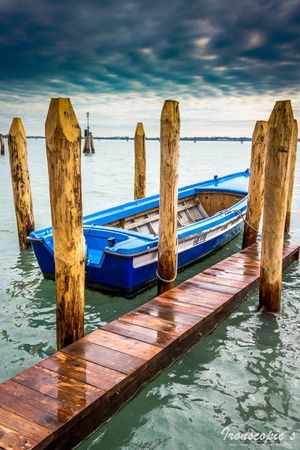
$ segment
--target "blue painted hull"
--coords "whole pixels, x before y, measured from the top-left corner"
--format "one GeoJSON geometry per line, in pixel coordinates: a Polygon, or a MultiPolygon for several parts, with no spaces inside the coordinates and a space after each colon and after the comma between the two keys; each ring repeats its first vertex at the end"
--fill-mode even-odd
{"type": "MultiPolygon", "coordinates": [[[[158,237],[142,235],[141,233],[106,226],[102,222],[108,223],[118,217],[125,217],[142,209],[147,210],[159,201],[159,197],[155,196],[91,215],[84,218],[84,233],[87,247],[86,284],[89,287],[129,297],[144,289],[156,281],[158,237]],[[108,239],[114,237],[115,245],[107,246],[108,239]]],[[[178,269],[192,263],[215,251],[232,239],[243,229],[243,217],[246,212],[248,171],[226,177],[216,185],[216,179],[212,180],[214,190],[231,192],[228,186],[228,178],[232,177],[234,188],[232,192],[245,195],[244,199],[232,207],[198,223],[178,229],[178,269]],[[239,190],[237,184],[237,179],[240,179],[239,190]]],[[[55,272],[52,229],[49,228],[31,233],[32,245],[39,265],[45,277],[53,279],[55,272]]],[[[179,199],[182,190],[183,197],[189,195],[197,189],[199,191],[212,189],[208,182],[179,189],[179,199]]]]}
{"type": "MultiPolygon", "coordinates": [[[[112,261],[107,261],[107,268],[102,272],[96,269],[92,270],[88,269],[86,272],[86,282],[89,287],[130,297],[150,286],[156,283],[157,278],[156,274],[157,266],[156,262],[140,268],[134,268],[132,258],[125,261],[120,257],[118,261],[112,257],[112,261]],[[114,263],[115,274],[118,274],[117,279],[111,269],[114,263]]],[[[236,237],[243,227],[243,223],[241,223],[232,230],[208,242],[188,250],[179,254],[178,259],[178,269],[182,269],[186,266],[198,261],[208,255],[212,253],[223,246],[235,237],[236,237]]]]}

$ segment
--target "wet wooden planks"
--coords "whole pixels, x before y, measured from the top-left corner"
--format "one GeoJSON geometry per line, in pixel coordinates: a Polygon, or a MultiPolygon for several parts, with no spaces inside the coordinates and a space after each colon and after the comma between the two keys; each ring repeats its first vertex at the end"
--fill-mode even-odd
{"type": "MultiPolygon", "coordinates": [[[[0,449],[70,449],[78,443],[112,415],[137,392],[140,387],[206,335],[258,286],[259,276],[259,245],[255,245],[235,254],[197,275],[175,288],[157,297],[133,311],[106,325],[66,348],[0,385],[0,449]]],[[[283,255],[283,266],[286,267],[299,257],[299,246],[285,245],[283,255]]]]}

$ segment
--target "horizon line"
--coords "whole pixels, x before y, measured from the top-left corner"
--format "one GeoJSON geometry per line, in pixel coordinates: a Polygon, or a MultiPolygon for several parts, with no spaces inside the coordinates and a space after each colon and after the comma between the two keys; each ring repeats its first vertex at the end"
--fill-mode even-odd
{"type": "MultiPolygon", "coordinates": [[[[181,141],[238,141],[251,141],[252,138],[244,136],[237,137],[223,136],[194,136],[190,137],[188,136],[179,137],[181,141]]],[[[96,140],[134,140],[134,137],[128,136],[91,136],[96,140]]],[[[45,139],[45,136],[39,135],[28,135],[26,139],[45,139]]],[[[146,140],[151,140],[160,141],[160,137],[145,137],[146,140]]],[[[8,134],[3,134],[2,137],[6,139],[8,138],[8,134]]],[[[85,139],[85,136],[81,136],[81,139],[85,139]]]]}

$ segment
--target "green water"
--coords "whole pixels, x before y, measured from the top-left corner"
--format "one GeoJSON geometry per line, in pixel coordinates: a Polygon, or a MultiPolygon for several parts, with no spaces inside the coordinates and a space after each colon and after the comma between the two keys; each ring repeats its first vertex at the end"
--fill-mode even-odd
{"type": "MultiPolygon", "coordinates": [[[[190,352],[158,376],[118,413],[79,446],[79,450],[96,449],[165,449],[169,450],[246,448],[300,449],[300,327],[300,276],[298,264],[294,264],[284,275],[281,317],[275,318],[257,312],[257,293],[252,297],[190,352]],[[281,433],[280,442],[244,443],[240,440],[230,440],[228,433],[244,433],[252,430],[262,433],[281,433]]],[[[53,282],[43,280],[31,250],[20,253],[18,247],[7,155],[0,158],[0,302],[2,310],[0,318],[0,382],[37,362],[55,351],[55,291],[53,282]]],[[[104,142],[96,142],[96,154],[82,159],[84,213],[88,213],[132,199],[133,185],[133,159],[132,142],[104,142]]],[[[180,185],[196,182],[201,179],[245,169],[249,165],[250,144],[216,142],[186,143],[181,144],[180,185]]],[[[151,289],[131,301],[86,290],[85,325],[87,333],[143,303],[155,295],[155,289],[151,289]]],[[[50,224],[47,170],[44,145],[44,141],[29,141],[29,160],[36,224],[37,229],[50,224]]],[[[147,168],[148,173],[147,194],[158,192],[159,156],[159,143],[149,142],[147,146],[148,155],[147,168]]],[[[182,281],[238,249],[240,245],[240,237],[215,255],[179,274],[178,281],[182,281]]],[[[298,164],[295,190],[291,242],[300,242],[300,165],[298,164]]]]}

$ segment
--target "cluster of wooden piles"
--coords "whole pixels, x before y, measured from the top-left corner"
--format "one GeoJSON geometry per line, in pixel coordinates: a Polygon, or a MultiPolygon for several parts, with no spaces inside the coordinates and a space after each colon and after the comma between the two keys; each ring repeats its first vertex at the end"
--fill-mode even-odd
{"type": "MultiPolygon", "coordinates": [[[[83,336],[84,310],[84,248],[82,222],[82,204],[80,159],[81,133],[77,119],[69,99],[59,99],[51,100],[45,128],[49,175],[56,275],[57,333],[58,349],[83,336]]],[[[278,101],[275,106],[268,122],[258,121],[253,132],[248,208],[243,244],[244,248],[256,241],[263,205],[262,250],[260,297],[261,305],[271,312],[278,312],[280,308],[281,276],[281,265],[284,231],[288,232],[290,227],[292,198],[295,174],[295,167],[298,132],[297,123],[294,119],[290,101],[278,101]]],[[[159,232],[158,268],[158,292],[162,293],[174,286],[177,271],[176,254],[178,168],[180,132],[180,119],[178,102],[167,99],[162,110],[160,139],[161,155],[160,179],[159,232]]],[[[27,236],[35,228],[27,159],[26,136],[21,119],[15,118],[12,123],[8,140],[15,206],[20,247],[24,248],[28,246],[27,236]]],[[[143,124],[138,122],[135,135],[135,182],[134,195],[136,199],[146,196],[146,161],[145,134],[143,124]]]]}
{"type": "Polygon", "coordinates": [[[90,155],[94,153],[95,153],[95,149],[94,145],[92,132],[90,130],[89,121],[89,117],[90,113],[87,113],[87,129],[85,129],[85,139],[83,151],[84,154],[90,155]]]}
{"type": "MultiPolygon", "coordinates": [[[[55,258],[56,288],[57,345],[60,352],[29,370],[0,386],[2,404],[0,443],[6,449],[9,435],[16,443],[15,448],[70,448],[106,419],[146,381],[203,337],[259,284],[261,307],[270,312],[278,312],[280,308],[282,265],[286,266],[299,257],[299,247],[286,246],[283,252],[284,231],[289,231],[292,194],[294,182],[297,139],[297,128],[290,101],[277,102],[268,122],[257,122],[253,135],[248,207],[244,239],[244,250],[200,274],[175,289],[176,270],[177,194],[180,120],[178,102],[171,100],[166,101],[162,110],[160,139],[161,153],[159,229],[158,297],[107,326],[84,338],[84,248],[82,224],[82,203],[80,161],[81,131],[69,99],[52,99],[46,122],[46,139],[55,258]],[[118,380],[111,387],[112,391],[94,384],[100,372],[98,366],[122,373],[124,384],[122,390],[118,380]],[[28,440],[28,420],[36,424],[44,437],[32,436],[32,443],[19,445],[21,437],[28,440]],[[264,207],[261,249],[249,245],[256,240],[262,211],[264,207]],[[81,393],[75,394],[75,386],[79,381],[85,384],[81,393]],[[43,385],[43,374],[45,370],[59,374],[47,373],[47,384],[43,385]],[[5,409],[13,414],[9,423],[5,419],[5,409]],[[157,347],[147,353],[145,345],[157,347]],[[144,343],[145,354],[138,353],[142,351],[140,342],[144,343]],[[126,347],[118,348],[121,339],[126,347]],[[66,402],[73,406],[66,410],[66,402]],[[38,373],[38,383],[33,375],[38,373]]],[[[34,226],[26,147],[26,135],[20,119],[14,119],[9,134],[9,151],[19,238],[21,249],[28,245],[26,238],[34,226]]],[[[145,193],[145,135],[142,125],[138,123],[135,139],[136,170],[135,179],[135,198],[141,198],[145,193]]]]}

